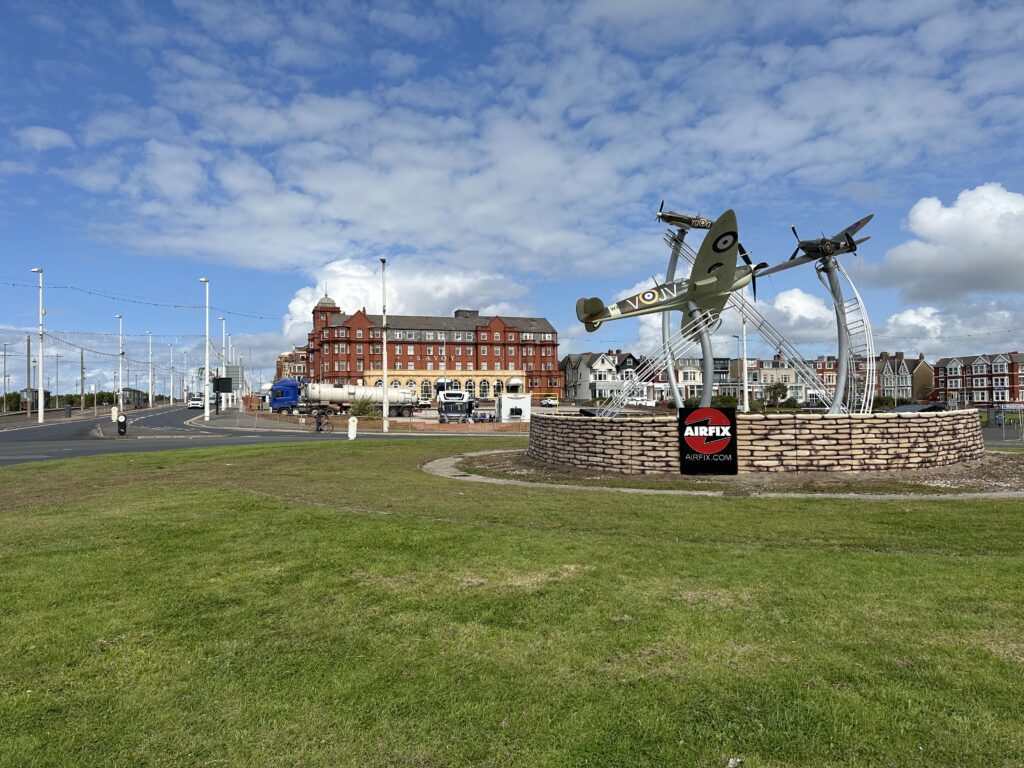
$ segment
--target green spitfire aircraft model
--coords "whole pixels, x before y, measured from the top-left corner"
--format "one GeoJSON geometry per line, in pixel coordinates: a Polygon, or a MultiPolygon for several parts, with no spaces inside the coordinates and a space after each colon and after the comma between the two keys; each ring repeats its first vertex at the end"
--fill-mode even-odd
{"type": "MultiPolygon", "coordinates": [[[[690,315],[708,313],[712,321],[720,314],[732,292],[741,289],[755,280],[755,274],[768,264],[753,265],[746,251],[738,241],[736,213],[730,208],[713,222],[709,222],[710,228],[700,247],[688,280],[680,280],[663,283],[607,306],[600,298],[580,298],[576,305],[576,314],[588,332],[595,331],[606,321],[675,309],[681,310],[690,315]],[[745,265],[736,265],[737,256],[741,256],[745,265]]],[[[665,214],[659,210],[659,218],[667,220],[665,214]]],[[[674,218],[682,215],[669,212],[674,218]]]]}

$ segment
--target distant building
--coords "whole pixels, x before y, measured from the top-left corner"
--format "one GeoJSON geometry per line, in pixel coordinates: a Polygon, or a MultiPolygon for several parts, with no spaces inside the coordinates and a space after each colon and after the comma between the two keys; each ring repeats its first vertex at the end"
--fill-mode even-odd
{"type": "Polygon", "coordinates": [[[940,358],[935,364],[935,400],[946,403],[949,408],[1024,407],[1024,396],[1022,376],[1024,369],[1024,355],[1014,352],[948,357],[940,358]]]}
{"type": "MultiPolygon", "coordinates": [[[[482,400],[495,397],[511,386],[523,386],[525,391],[562,393],[564,376],[559,369],[557,331],[545,318],[481,316],[477,310],[459,309],[452,317],[388,315],[388,377],[390,386],[414,388],[423,396],[431,396],[439,379],[448,379],[451,387],[471,392],[482,400]]],[[[342,384],[380,385],[383,381],[382,316],[367,313],[364,308],[348,315],[325,295],[313,309],[313,329],[307,338],[305,375],[312,381],[342,384]]]]}
{"type": "Polygon", "coordinates": [[[876,396],[910,400],[925,400],[931,395],[935,387],[934,368],[925,361],[923,353],[916,358],[906,356],[902,351],[893,354],[883,351],[876,358],[876,396]]]}
{"type": "Polygon", "coordinates": [[[306,376],[307,372],[307,351],[305,347],[293,347],[291,351],[278,355],[276,360],[274,381],[286,378],[293,378],[306,376]]]}

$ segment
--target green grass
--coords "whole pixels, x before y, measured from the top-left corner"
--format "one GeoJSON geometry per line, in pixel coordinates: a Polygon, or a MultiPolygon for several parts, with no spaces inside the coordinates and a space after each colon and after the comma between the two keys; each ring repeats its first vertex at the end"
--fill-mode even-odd
{"type": "Polygon", "coordinates": [[[873,502],[635,497],[613,493],[495,486],[441,479],[418,471],[424,461],[459,451],[523,446],[521,439],[338,442],[285,447],[187,451],[17,466],[0,473],[0,765],[607,766],[719,766],[738,756],[748,766],[1008,766],[1024,764],[1024,593],[1024,514],[1020,502],[873,502]]]}

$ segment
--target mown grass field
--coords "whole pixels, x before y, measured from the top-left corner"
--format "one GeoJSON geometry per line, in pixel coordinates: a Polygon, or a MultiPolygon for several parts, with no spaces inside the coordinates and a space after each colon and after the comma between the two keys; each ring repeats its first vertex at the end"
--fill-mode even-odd
{"type": "Polygon", "coordinates": [[[418,471],[424,461],[456,452],[523,445],[512,439],[339,442],[268,448],[194,450],[21,466],[0,470],[0,765],[393,766],[723,766],[734,756],[749,766],[1024,766],[1024,510],[1020,501],[897,501],[710,499],[496,486],[440,479],[418,471]]]}

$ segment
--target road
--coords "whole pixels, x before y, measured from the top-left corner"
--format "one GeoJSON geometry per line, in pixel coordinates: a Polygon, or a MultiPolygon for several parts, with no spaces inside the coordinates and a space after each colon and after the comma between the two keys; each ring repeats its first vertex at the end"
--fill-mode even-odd
{"type": "MultiPolygon", "coordinates": [[[[37,461],[109,454],[172,450],[185,448],[299,442],[311,440],[347,440],[347,434],[342,430],[333,435],[313,434],[294,430],[268,427],[262,428],[252,416],[233,412],[212,416],[208,425],[202,422],[202,411],[189,410],[182,406],[166,406],[152,410],[128,412],[127,437],[118,437],[109,415],[70,419],[48,414],[45,425],[29,424],[13,419],[5,419],[0,425],[0,466],[37,461]],[[198,424],[187,423],[198,417],[198,424]]],[[[380,434],[366,432],[360,434],[358,439],[388,438],[380,434]]]]}

